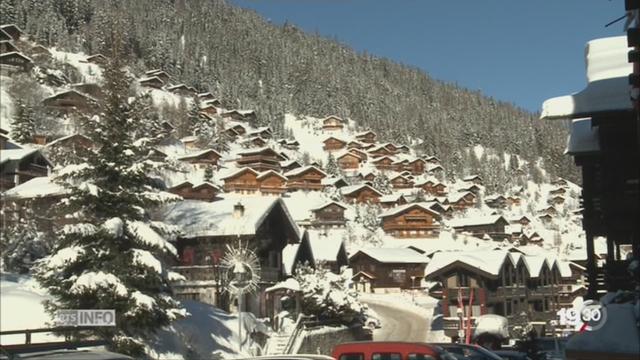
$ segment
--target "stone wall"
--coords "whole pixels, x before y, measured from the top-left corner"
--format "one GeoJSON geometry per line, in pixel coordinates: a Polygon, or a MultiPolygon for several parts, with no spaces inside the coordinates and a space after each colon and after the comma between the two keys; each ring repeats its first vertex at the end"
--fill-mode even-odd
{"type": "Polygon", "coordinates": [[[301,333],[302,341],[297,353],[300,354],[321,354],[330,356],[335,345],[346,342],[372,340],[371,333],[361,327],[352,327],[340,326],[334,327],[323,326],[306,329],[301,333]]]}

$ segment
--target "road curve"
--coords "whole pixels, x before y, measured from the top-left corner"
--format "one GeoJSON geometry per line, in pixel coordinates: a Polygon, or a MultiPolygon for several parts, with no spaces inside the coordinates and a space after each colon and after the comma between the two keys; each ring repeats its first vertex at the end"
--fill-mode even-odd
{"type": "Polygon", "coordinates": [[[373,331],[373,341],[410,341],[423,342],[427,340],[428,324],[428,319],[421,314],[403,309],[400,304],[395,306],[390,304],[370,301],[365,301],[369,307],[375,311],[380,317],[382,327],[373,331]]]}

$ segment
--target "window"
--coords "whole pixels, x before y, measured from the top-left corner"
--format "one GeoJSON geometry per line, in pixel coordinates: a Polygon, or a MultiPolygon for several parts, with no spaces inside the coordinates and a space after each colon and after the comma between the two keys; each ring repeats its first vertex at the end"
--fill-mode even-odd
{"type": "Polygon", "coordinates": [[[181,260],[181,264],[184,266],[190,266],[194,264],[195,252],[193,248],[193,247],[188,246],[183,249],[181,260]]]}
{"type": "Polygon", "coordinates": [[[402,360],[402,358],[401,354],[397,353],[375,353],[373,354],[372,355],[372,360],[402,360]]]}
{"type": "Polygon", "coordinates": [[[406,279],[406,270],[402,269],[393,269],[391,272],[391,277],[395,283],[404,283],[406,279]]]}
{"type": "Polygon", "coordinates": [[[466,274],[462,273],[458,273],[458,286],[461,287],[469,287],[469,276],[466,274]]]}
{"type": "Polygon", "coordinates": [[[413,354],[413,353],[408,355],[408,360],[433,360],[433,357],[429,355],[425,354],[413,354]]]}
{"type": "Polygon", "coordinates": [[[361,353],[352,353],[348,354],[341,354],[339,360],[364,360],[364,355],[361,353]]]}

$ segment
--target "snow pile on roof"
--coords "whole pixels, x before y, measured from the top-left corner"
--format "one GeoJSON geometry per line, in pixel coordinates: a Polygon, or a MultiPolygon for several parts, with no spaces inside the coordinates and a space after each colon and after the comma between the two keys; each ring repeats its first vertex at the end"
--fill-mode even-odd
{"type": "Polygon", "coordinates": [[[185,237],[238,235],[253,235],[271,210],[276,204],[281,203],[287,214],[286,207],[280,198],[274,197],[242,197],[230,196],[216,202],[205,202],[194,200],[186,200],[165,206],[160,215],[167,223],[179,226],[182,230],[185,237]],[[243,216],[234,217],[234,206],[239,203],[245,207],[243,216]]]}
{"type": "Polygon", "coordinates": [[[64,187],[52,181],[52,178],[48,177],[36,177],[6,191],[3,195],[8,199],[28,199],[51,196],[64,195],[69,191],[64,187]]]}
{"type": "Polygon", "coordinates": [[[454,219],[447,221],[447,225],[455,228],[460,227],[472,226],[476,226],[492,224],[496,223],[503,216],[497,215],[491,215],[493,216],[488,216],[470,217],[458,219],[454,219]]]}
{"type": "Polygon", "coordinates": [[[293,270],[300,245],[301,244],[287,244],[282,251],[282,262],[284,273],[288,276],[293,275],[293,270]]]}
{"type": "Polygon", "coordinates": [[[336,262],[340,250],[343,246],[343,241],[345,230],[341,229],[319,230],[313,230],[309,229],[307,233],[309,237],[309,241],[312,251],[313,256],[316,261],[329,261],[336,262]]]}
{"type": "Polygon", "coordinates": [[[627,55],[630,49],[627,43],[627,36],[619,36],[592,40],[587,43],[585,52],[586,56],[587,87],[578,93],[552,98],[545,101],[542,106],[541,119],[559,119],[587,117],[600,112],[611,111],[630,110],[632,106],[629,93],[628,76],[633,70],[632,63],[629,63],[627,55]]]}
{"type": "Polygon", "coordinates": [[[406,248],[363,248],[350,257],[352,258],[361,252],[382,263],[416,263],[425,264],[429,262],[428,258],[412,249],[406,248]]]}
{"type": "Polygon", "coordinates": [[[425,271],[427,276],[455,262],[461,262],[467,264],[493,276],[498,276],[501,268],[506,260],[512,261],[512,258],[509,252],[501,250],[480,250],[476,251],[440,252],[434,254],[425,271]]]}
{"type": "Polygon", "coordinates": [[[15,161],[23,159],[25,157],[30,155],[35,152],[40,150],[31,148],[32,149],[3,149],[0,153],[0,164],[4,163],[8,161],[15,161]]]}
{"type": "Polygon", "coordinates": [[[297,222],[308,220],[312,217],[312,210],[316,209],[330,201],[326,194],[318,191],[297,191],[289,193],[287,197],[282,198],[287,207],[287,208],[293,219],[297,222]]]}
{"type": "Polygon", "coordinates": [[[498,337],[504,339],[506,339],[510,337],[508,329],[508,319],[502,316],[494,314],[485,314],[478,317],[476,324],[477,324],[474,333],[474,338],[482,334],[490,334],[498,337]]]}
{"type": "Polygon", "coordinates": [[[439,213],[431,209],[430,207],[432,204],[425,202],[418,203],[410,203],[394,207],[385,211],[378,216],[382,218],[396,215],[414,207],[418,207],[437,217],[439,216],[439,213]]]}
{"type": "Polygon", "coordinates": [[[586,119],[572,120],[568,142],[565,152],[567,154],[573,155],[598,152],[600,151],[599,136],[598,127],[593,127],[590,117],[586,119]]]}

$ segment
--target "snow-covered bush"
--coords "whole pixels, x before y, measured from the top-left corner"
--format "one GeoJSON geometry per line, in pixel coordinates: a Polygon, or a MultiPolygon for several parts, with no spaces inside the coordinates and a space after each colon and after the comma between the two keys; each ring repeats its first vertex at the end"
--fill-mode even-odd
{"type": "Polygon", "coordinates": [[[348,279],[344,273],[337,275],[324,268],[314,269],[307,265],[298,267],[295,277],[299,284],[302,292],[302,309],[305,314],[317,316],[319,320],[326,321],[333,321],[348,325],[363,322],[366,307],[359,300],[356,291],[348,288],[346,284],[348,279]]]}

